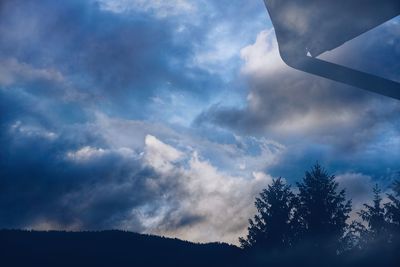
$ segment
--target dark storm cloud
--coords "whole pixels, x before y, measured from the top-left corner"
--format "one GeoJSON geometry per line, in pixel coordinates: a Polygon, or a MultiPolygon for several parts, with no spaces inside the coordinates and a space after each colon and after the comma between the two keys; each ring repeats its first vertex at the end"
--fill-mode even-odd
{"type": "Polygon", "coordinates": [[[86,124],[91,118],[91,106],[95,103],[109,102],[114,109],[138,110],[134,115],[140,117],[139,111],[144,110],[146,106],[136,106],[152,96],[157,87],[171,82],[179,90],[184,90],[190,86],[190,90],[199,91],[186,75],[195,77],[207,89],[208,77],[203,71],[190,69],[183,73],[180,68],[191,51],[185,40],[177,40],[175,23],[166,19],[157,20],[144,13],[135,13],[124,16],[101,10],[93,1],[0,1],[0,110],[1,144],[0,227],[28,227],[44,221],[55,225],[49,227],[89,229],[113,228],[125,220],[131,220],[131,226],[138,231],[144,230],[138,221],[135,225],[135,215],[131,215],[132,210],[144,203],[159,208],[153,202],[165,189],[150,193],[144,184],[149,177],[157,178],[156,174],[137,160],[125,158],[113,150],[91,162],[81,165],[67,159],[69,151],[77,151],[83,147],[101,147],[107,151],[107,144],[86,124]]]}
{"type": "MultiPolygon", "coordinates": [[[[0,214],[1,227],[28,227],[46,218],[47,221],[53,222],[60,228],[70,226],[74,224],[73,220],[78,218],[85,228],[99,227],[111,218],[111,208],[118,206],[116,213],[123,213],[127,207],[132,206],[140,197],[123,198],[125,203],[118,203],[118,198],[116,194],[112,200],[109,195],[99,194],[99,199],[108,197],[108,201],[103,201],[104,205],[101,205],[102,201],[96,203],[99,209],[79,209],[79,205],[88,201],[89,193],[101,184],[105,186],[118,185],[119,182],[111,179],[128,171],[121,158],[116,155],[110,155],[99,162],[83,166],[73,164],[65,159],[66,152],[73,147],[68,141],[61,139],[51,140],[38,131],[23,129],[17,125],[13,130],[9,129],[3,131],[2,138],[1,168],[0,193],[0,214]],[[66,199],[69,194],[77,194],[70,200],[66,199]],[[11,133],[6,137],[5,133],[11,133]]],[[[125,192],[117,192],[118,196],[125,192]]]]}
{"type": "MultiPolygon", "coordinates": [[[[113,149],[105,146],[104,141],[91,133],[93,128],[79,129],[78,134],[74,134],[78,129],[72,127],[61,133],[51,133],[42,128],[24,126],[21,122],[4,131],[0,138],[2,142],[2,152],[0,156],[0,228],[33,228],[89,230],[120,228],[143,232],[150,226],[143,224],[143,216],[157,216],[161,208],[173,210],[179,208],[183,197],[182,184],[175,179],[166,180],[150,166],[146,165],[135,152],[127,149],[113,149]],[[69,139],[69,135],[75,135],[73,139],[69,139]],[[156,184],[152,188],[149,183],[156,184]],[[83,148],[81,142],[86,145],[83,148]],[[147,207],[142,213],[143,207],[147,207]]],[[[163,227],[170,230],[202,219],[200,215],[183,214],[175,214],[174,218],[165,217],[163,227]]]]}
{"type": "MultiPolygon", "coordinates": [[[[30,1],[2,1],[0,25],[0,59],[5,62],[13,61],[19,68],[15,72],[19,71],[23,67],[31,67],[33,71],[39,69],[46,70],[50,69],[65,79],[56,81],[61,88],[58,93],[72,97],[86,94],[85,102],[99,102],[123,114],[130,110],[138,114],[143,110],[143,101],[147,101],[158,89],[172,85],[175,90],[188,90],[202,97],[207,97],[207,91],[219,86],[220,82],[216,76],[212,77],[204,71],[194,66],[188,66],[187,61],[193,53],[193,44],[185,41],[193,36],[191,32],[178,32],[178,24],[175,18],[162,18],[156,19],[143,12],[133,11],[126,15],[116,14],[101,9],[95,1],[30,1]],[[140,104],[141,108],[134,107],[140,104]]],[[[29,83],[29,90],[54,88],[54,84],[35,84],[29,83]]],[[[200,38],[206,33],[202,30],[194,28],[194,33],[200,38]]],[[[15,84],[11,82],[3,85],[10,87],[15,84]]],[[[45,92],[49,96],[50,89],[45,92]]]]}

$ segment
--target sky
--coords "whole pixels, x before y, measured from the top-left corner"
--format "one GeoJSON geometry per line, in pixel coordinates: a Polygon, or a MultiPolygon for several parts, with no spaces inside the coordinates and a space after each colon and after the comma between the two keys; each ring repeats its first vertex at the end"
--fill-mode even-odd
{"type": "MultiPolygon", "coordinates": [[[[274,31],[263,1],[201,0],[73,0],[65,1],[43,0],[2,0],[0,6],[0,227],[44,230],[92,230],[119,229],[179,238],[197,242],[220,241],[237,244],[239,236],[245,235],[248,220],[254,213],[254,197],[274,179],[280,176],[293,185],[316,161],[327,168],[347,191],[356,209],[369,199],[374,183],[379,183],[385,191],[400,172],[400,101],[297,71],[285,65],[280,58],[274,31]]],[[[398,17],[323,55],[324,59],[395,80],[400,81],[400,21],[398,17]]]]}

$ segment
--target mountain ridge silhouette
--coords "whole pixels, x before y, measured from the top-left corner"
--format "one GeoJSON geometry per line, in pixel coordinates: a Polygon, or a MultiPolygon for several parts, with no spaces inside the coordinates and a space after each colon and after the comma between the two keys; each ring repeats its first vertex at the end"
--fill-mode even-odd
{"type": "Polygon", "coordinates": [[[57,231],[0,230],[0,265],[5,267],[24,266],[39,266],[43,267],[50,266],[128,266],[231,266],[238,261],[242,251],[239,247],[223,243],[198,244],[183,240],[116,230],[75,232],[57,231]]]}

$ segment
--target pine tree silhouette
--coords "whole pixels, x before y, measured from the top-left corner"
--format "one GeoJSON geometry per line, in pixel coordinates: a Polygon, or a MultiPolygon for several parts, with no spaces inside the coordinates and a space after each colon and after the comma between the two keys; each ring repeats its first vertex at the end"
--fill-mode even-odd
{"type": "Polygon", "coordinates": [[[258,213],[254,218],[249,220],[248,234],[246,238],[239,238],[242,248],[253,248],[269,250],[282,250],[290,247],[292,243],[293,229],[292,221],[293,217],[296,198],[289,185],[288,185],[280,178],[273,180],[272,184],[262,191],[256,199],[255,203],[258,213]]]}
{"type": "Polygon", "coordinates": [[[388,194],[389,202],[385,204],[386,214],[385,214],[387,219],[392,236],[392,241],[398,246],[400,246],[400,180],[396,180],[393,184],[392,187],[393,193],[388,194]]]}
{"type": "Polygon", "coordinates": [[[310,242],[312,249],[335,253],[339,247],[340,241],[344,234],[347,225],[346,221],[349,217],[351,209],[351,201],[346,201],[345,194],[345,190],[338,191],[338,184],[335,180],[335,176],[330,174],[317,163],[310,170],[306,172],[302,181],[297,183],[299,190],[298,196],[299,200],[298,210],[301,221],[303,231],[302,236],[303,241],[310,242]]]}
{"type": "Polygon", "coordinates": [[[374,196],[373,200],[373,204],[372,206],[368,204],[364,204],[364,209],[358,213],[360,217],[363,221],[367,223],[366,232],[367,236],[366,241],[371,244],[378,242],[384,242],[388,240],[388,227],[385,217],[385,209],[382,203],[381,191],[378,185],[376,184],[373,189],[374,196]]]}

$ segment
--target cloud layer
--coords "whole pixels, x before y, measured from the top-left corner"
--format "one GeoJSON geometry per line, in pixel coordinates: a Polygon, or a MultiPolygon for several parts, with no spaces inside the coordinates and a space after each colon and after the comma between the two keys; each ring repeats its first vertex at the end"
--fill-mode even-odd
{"type": "MultiPolygon", "coordinates": [[[[200,242],[221,241],[236,243],[239,236],[244,234],[248,218],[253,214],[253,199],[274,177],[283,176],[289,183],[298,180],[306,169],[318,160],[336,173],[341,184],[347,186],[356,204],[364,201],[369,185],[379,181],[385,187],[399,170],[400,137],[399,102],[298,72],[284,65],[278,54],[276,41],[262,1],[198,1],[86,0],[56,1],[14,0],[0,2],[0,180],[0,228],[14,228],[92,230],[115,228],[178,237],[200,242]]],[[[400,25],[397,18],[335,51],[321,55],[327,59],[394,79],[399,79],[399,44],[395,41],[400,25]]]]}

